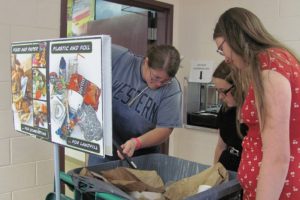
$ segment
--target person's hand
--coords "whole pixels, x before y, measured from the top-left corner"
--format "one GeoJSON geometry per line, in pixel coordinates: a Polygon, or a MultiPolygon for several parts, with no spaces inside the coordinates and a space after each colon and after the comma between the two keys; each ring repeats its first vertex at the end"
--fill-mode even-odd
{"type": "MultiPolygon", "coordinates": [[[[133,157],[131,156],[133,155],[136,148],[136,144],[134,140],[130,139],[131,140],[127,140],[123,145],[122,143],[121,147],[123,150],[123,154],[125,154],[129,157],[133,157]]],[[[124,158],[120,152],[119,151],[118,149],[117,153],[119,158],[123,160],[124,158]]]]}

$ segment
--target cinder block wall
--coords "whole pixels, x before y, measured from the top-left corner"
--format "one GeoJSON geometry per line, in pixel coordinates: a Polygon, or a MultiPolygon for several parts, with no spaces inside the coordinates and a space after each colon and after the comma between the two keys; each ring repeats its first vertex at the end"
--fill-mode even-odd
{"type": "Polygon", "coordinates": [[[53,38],[59,37],[60,11],[60,0],[0,0],[0,28],[1,32],[0,43],[0,200],[40,200],[45,199],[46,194],[53,190],[53,145],[21,134],[14,131],[11,108],[10,81],[10,42],[40,39],[53,38]]]}

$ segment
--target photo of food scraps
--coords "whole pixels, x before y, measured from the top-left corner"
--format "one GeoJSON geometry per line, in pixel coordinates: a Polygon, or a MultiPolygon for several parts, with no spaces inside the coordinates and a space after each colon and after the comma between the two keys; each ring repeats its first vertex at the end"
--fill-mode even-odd
{"type": "Polygon", "coordinates": [[[46,59],[46,51],[47,43],[45,42],[40,42],[39,45],[38,52],[35,52],[32,58],[32,67],[42,67],[42,68],[46,67],[47,62],[46,59]]]}
{"type": "Polygon", "coordinates": [[[33,111],[32,104],[32,62],[32,54],[22,54],[14,55],[13,53],[12,58],[12,70],[11,74],[12,78],[11,88],[12,90],[12,94],[13,108],[20,122],[26,124],[33,126],[32,115],[33,111]]]}
{"type": "Polygon", "coordinates": [[[33,98],[39,100],[44,100],[46,101],[47,94],[46,83],[46,69],[44,68],[38,69],[34,68],[32,71],[33,89],[33,98]]]}
{"type": "Polygon", "coordinates": [[[14,122],[16,130],[27,133],[36,135],[36,136],[46,140],[50,139],[48,123],[47,102],[47,91],[46,64],[46,55],[43,55],[38,65],[33,63],[36,62],[36,57],[37,53],[42,54],[46,53],[46,43],[38,43],[34,44],[22,44],[13,46],[11,57],[11,74],[12,106],[14,113],[14,122]]]}
{"type": "Polygon", "coordinates": [[[38,127],[47,129],[48,128],[47,111],[47,103],[44,101],[40,101],[34,100],[33,103],[33,125],[36,127],[38,127]]]}

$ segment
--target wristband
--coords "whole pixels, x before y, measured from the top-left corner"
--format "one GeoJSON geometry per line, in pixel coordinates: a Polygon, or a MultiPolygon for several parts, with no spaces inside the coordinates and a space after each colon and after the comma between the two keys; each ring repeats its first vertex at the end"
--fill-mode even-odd
{"type": "Polygon", "coordinates": [[[138,138],[132,138],[132,140],[134,140],[136,144],[135,149],[137,150],[141,148],[142,147],[142,143],[140,139],[138,138]]]}

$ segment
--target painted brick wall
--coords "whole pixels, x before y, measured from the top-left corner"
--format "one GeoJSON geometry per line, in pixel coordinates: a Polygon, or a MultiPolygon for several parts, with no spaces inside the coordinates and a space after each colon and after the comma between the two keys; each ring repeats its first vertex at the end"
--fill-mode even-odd
{"type": "Polygon", "coordinates": [[[46,194],[53,190],[53,145],[21,134],[14,131],[13,126],[11,107],[10,82],[10,42],[40,39],[53,38],[59,37],[60,11],[60,0],[0,0],[0,29],[1,31],[0,44],[0,128],[0,200],[40,200],[45,199],[46,194]]]}

